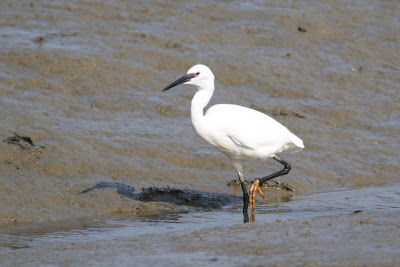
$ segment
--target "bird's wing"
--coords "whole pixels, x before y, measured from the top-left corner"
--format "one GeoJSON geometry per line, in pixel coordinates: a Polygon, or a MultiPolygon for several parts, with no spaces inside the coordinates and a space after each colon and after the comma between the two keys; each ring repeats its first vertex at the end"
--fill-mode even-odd
{"type": "Polygon", "coordinates": [[[220,137],[224,135],[229,138],[238,145],[252,149],[256,149],[261,147],[283,145],[289,141],[288,136],[289,130],[279,123],[270,117],[258,111],[244,107],[233,105],[222,104],[211,107],[206,114],[207,120],[212,121],[214,127],[216,127],[220,137]]]}

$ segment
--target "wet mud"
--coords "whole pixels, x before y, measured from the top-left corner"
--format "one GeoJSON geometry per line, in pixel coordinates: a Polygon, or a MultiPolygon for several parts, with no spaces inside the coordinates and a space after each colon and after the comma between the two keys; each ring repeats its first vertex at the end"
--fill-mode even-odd
{"type": "Polygon", "coordinates": [[[239,213],[240,207],[215,211],[141,214],[135,218],[131,216],[118,217],[112,221],[102,218],[82,218],[38,225],[32,224],[28,227],[15,227],[6,235],[0,233],[0,257],[13,264],[24,265],[61,263],[65,265],[84,265],[89,262],[105,264],[118,263],[122,265],[133,264],[143,266],[150,264],[186,266],[191,264],[217,266],[228,264],[237,266],[250,265],[325,265],[328,261],[340,266],[349,265],[386,265],[395,266],[399,264],[398,222],[400,199],[395,197],[399,189],[388,187],[380,189],[346,190],[340,192],[347,196],[345,201],[335,192],[326,192],[313,196],[296,197],[288,202],[279,201],[274,205],[269,204],[258,207],[257,214],[252,214],[259,220],[253,223],[241,224],[231,220],[239,213]],[[382,200],[383,196],[392,200],[392,204],[382,200]],[[322,200],[312,208],[313,200],[322,200]],[[347,202],[352,204],[343,205],[347,202]]]}
{"type": "MultiPolygon", "coordinates": [[[[167,94],[161,92],[162,88],[197,63],[208,65],[216,75],[216,90],[210,104],[231,103],[253,108],[272,116],[286,126],[304,141],[306,149],[297,155],[280,155],[292,165],[292,172],[278,180],[297,191],[264,188],[265,200],[258,198],[256,206],[290,203],[297,197],[317,195],[320,191],[337,190],[339,200],[346,198],[341,189],[361,190],[391,186],[396,189],[400,181],[400,130],[399,3],[395,1],[334,1],[200,2],[92,1],[80,0],[65,2],[3,0],[0,4],[0,228],[4,235],[18,228],[92,216],[133,216],[204,210],[212,212],[241,204],[241,188],[225,185],[237,176],[229,160],[199,139],[192,129],[189,111],[194,88],[182,86],[167,94]]],[[[276,256],[267,254],[272,263],[291,265],[302,255],[308,260],[301,264],[338,263],[334,255],[344,260],[338,264],[376,263],[393,264],[391,250],[380,250],[380,256],[371,252],[372,248],[397,247],[388,233],[395,228],[397,212],[364,209],[362,213],[347,216],[335,214],[307,219],[311,224],[302,224],[306,219],[296,218],[286,224],[263,222],[255,216],[255,224],[204,229],[209,234],[197,243],[189,238],[193,233],[183,232],[118,241],[87,243],[78,248],[66,244],[54,250],[66,261],[82,264],[90,250],[97,246],[105,251],[110,244],[123,251],[143,251],[146,245],[168,263],[174,262],[174,249],[202,264],[262,265],[262,254],[266,250],[276,251],[276,256]],[[259,224],[272,231],[260,231],[267,240],[282,240],[276,248],[256,242],[259,224]],[[214,253],[209,250],[211,235],[220,240],[214,253]],[[170,238],[178,238],[179,243],[156,247],[170,238]],[[243,243],[237,246],[235,239],[245,239],[252,249],[246,250],[243,243]],[[331,256],[318,256],[322,246],[331,256]],[[349,235],[355,243],[344,242],[349,235]],[[373,227],[377,227],[376,235],[372,239],[373,227]],[[324,240],[327,233],[337,233],[324,240]],[[361,252],[354,250],[360,244],[361,252]]],[[[37,248],[14,247],[14,253],[1,254],[2,262],[30,264],[22,259],[31,256],[44,264],[49,255],[37,248]]],[[[248,181],[277,171],[281,166],[273,161],[244,163],[244,176],[248,181]]],[[[325,199],[310,198],[303,208],[311,206],[318,210],[325,199]]],[[[340,202],[358,210],[354,203],[340,202]]],[[[387,198],[381,197],[389,203],[398,197],[387,198]]],[[[146,260],[138,257],[138,264],[146,260]]]]}

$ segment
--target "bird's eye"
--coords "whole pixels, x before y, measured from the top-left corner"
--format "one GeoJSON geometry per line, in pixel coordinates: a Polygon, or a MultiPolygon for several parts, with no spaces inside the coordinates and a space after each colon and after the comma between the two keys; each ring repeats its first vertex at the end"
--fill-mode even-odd
{"type": "Polygon", "coordinates": [[[200,75],[200,72],[198,72],[197,71],[196,76],[200,75]]]}

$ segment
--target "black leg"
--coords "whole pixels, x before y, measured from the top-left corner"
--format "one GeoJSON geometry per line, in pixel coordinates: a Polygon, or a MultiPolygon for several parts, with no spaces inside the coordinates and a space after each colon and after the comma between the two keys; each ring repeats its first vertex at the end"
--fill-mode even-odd
{"type": "Polygon", "coordinates": [[[249,194],[246,186],[243,181],[241,184],[242,185],[243,197],[243,221],[244,223],[248,223],[249,221],[248,209],[249,203],[249,194]]]}
{"type": "Polygon", "coordinates": [[[249,203],[249,195],[248,191],[247,186],[244,182],[245,181],[241,181],[241,183],[243,194],[243,211],[244,215],[246,213],[247,215],[249,203]]]}
{"type": "MultiPolygon", "coordinates": [[[[249,216],[247,212],[245,213],[243,213],[243,217],[244,215],[243,220],[244,223],[248,223],[249,221],[249,216]]],[[[252,215],[253,217],[253,214],[252,215]]]]}
{"type": "Polygon", "coordinates": [[[288,174],[291,169],[291,165],[287,162],[284,160],[280,158],[275,155],[275,156],[271,157],[275,160],[281,163],[284,167],[283,169],[279,171],[267,176],[260,179],[259,178],[259,183],[261,184],[267,181],[277,177],[280,176],[288,174]]]}
{"type": "Polygon", "coordinates": [[[238,174],[239,180],[241,184],[243,195],[243,209],[244,223],[249,222],[248,210],[249,204],[249,192],[246,184],[243,178],[242,167],[240,161],[234,160],[232,162],[238,174]]]}

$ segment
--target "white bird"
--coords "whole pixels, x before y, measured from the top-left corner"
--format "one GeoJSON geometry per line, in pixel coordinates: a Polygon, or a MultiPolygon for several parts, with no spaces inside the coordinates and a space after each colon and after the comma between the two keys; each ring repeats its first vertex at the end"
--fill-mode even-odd
{"type": "Polygon", "coordinates": [[[197,90],[191,102],[191,118],[193,127],[196,133],[206,142],[210,144],[223,153],[229,158],[236,170],[242,187],[243,195],[243,213],[247,215],[249,200],[251,205],[251,210],[254,210],[254,204],[255,192],[257,191],[263,196],[260,189],[258,188],[258,184],[285,174],[289,173],[292,165],[275,155],[282,152],[296,152],[300,151],[304,148],[303,141],[292,133],[284,126],[272,118],[258,111],[241,106],[229,104],[220,104],[210,107],[204,115],[204,109],[209,102],[214,92],[214,82],[215,78],[211,70],[205,65],[198,64],[189,69],[186,74],[163,89],[165,91],[180,84],[187,84],[196,86],[197,90]],[[249,198],[249,192],[243,178],[242,165],[241,161],[250,159],[257,160],[265,160],[271,157],[282,164],[285,167],[279,171],[260,179],[256,180],[250,192],[249,198]]]}

